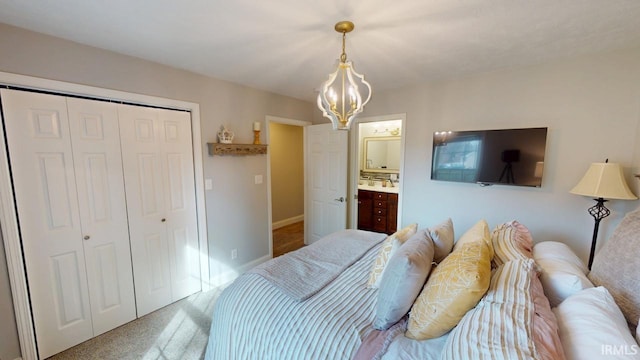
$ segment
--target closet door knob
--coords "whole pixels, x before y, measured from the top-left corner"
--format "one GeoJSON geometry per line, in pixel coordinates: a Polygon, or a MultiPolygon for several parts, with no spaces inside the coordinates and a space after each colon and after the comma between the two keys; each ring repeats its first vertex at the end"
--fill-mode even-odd
{"type": "Polygon", "coordinates": [[[166,220],[167,219],[163,218],[162,217],[161,222],[166,222],[166,220]]]}
{"type": "Polygon", "coordinates": [[[90,238],[90,236],[88,235],[86,235],[82,238],[85,240],[89,240],[90,238]]]}

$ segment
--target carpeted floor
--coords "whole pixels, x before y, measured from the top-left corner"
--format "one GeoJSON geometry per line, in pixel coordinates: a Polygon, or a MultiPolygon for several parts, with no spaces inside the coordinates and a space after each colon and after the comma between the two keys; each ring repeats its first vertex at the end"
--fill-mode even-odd
{"type": "Polygon", "coordinates": [[[213,306],[222,289],[215,289],[210,291],[197,293],[179,301],[69,349],[50,358],[52,360],[80,359],[85,360],[101,359],[102,360],[147,359],[151,360],[160,359],[172,360],[176,359],[200,359],[204,357],[211,321],[213,306]]]}

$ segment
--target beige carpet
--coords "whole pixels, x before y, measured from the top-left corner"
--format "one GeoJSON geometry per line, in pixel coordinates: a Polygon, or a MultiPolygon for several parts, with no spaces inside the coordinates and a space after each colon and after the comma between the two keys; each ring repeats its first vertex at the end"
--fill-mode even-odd
{"type": "Polygon", "coordinates": [[[164,359],[168,360],[181,359],[200,359],[204,357],[211,321],[211,316],[214,304],[222,289],[215,289],[204,293],[200,292],[179,301],[69,349],[50,358],[54,360],[75,359],[89,360],[96,359],[164,359]]]}

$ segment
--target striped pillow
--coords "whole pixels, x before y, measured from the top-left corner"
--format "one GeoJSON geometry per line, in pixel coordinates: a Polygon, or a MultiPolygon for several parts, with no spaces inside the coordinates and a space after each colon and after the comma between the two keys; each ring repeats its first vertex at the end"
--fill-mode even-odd
{"type": "Polygon", "coordinates": [[[494,272],[488,292],[475,308],[467,313],[449,336],[443,350],[442,359],[478,359],[482,358],[495,359],[544,359],[555,360],[564,359],[564,355],[558,334],[558,327],[549,305],[540,294],[541,288],[537,278],[534,260],[510,260],[494,272]]]}
{"type": "Polygon", "coordinates": [[[495,269],[510,260],[517,260],[515,259],[525,260],[533,258],[533,241],[530,233],[527,227],[515,220],[500,225],[495,228],[491,235],[491,239],[495,253],[492,264],[495,269]]]}
{"type": "Polygon", "coordinates": [[[379,288],[383,272],[392,254],[393,244],[396,239],[402,244],[403,243],[417,232],[417,224],[413,224],[409,225],[386,238],[382,244],[381,247],[372,267],[367,285],[370,288],[379,288]]]}

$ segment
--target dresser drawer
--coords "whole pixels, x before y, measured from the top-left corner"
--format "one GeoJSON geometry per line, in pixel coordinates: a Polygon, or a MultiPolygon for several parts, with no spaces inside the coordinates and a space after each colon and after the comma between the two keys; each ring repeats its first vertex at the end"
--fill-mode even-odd
{"type": "Polygon", "coordinates": [[[387,208],[387,201],[385,200],[374,200],[373,204],[374,208],[387,208]]]}
{"type": "Polygon", "coordinates": [[[373,210],[374,216],[387,216],[387,208],[385,207],[375,207],[373,210]]]}
{"type": "Polygon", "coordinates": [[[374,200],[384,200],[386,201],[388,197],[388,194],[383,192],[375,192],[374,195],[374,200]]]}
{"type": "Polygon", "coordinates": [[[379,216],[375,215],[374,218],[373,225],[374,231],[381,232],[386,232],[387,226],[387,218],[384,216],[379,216]]]}

